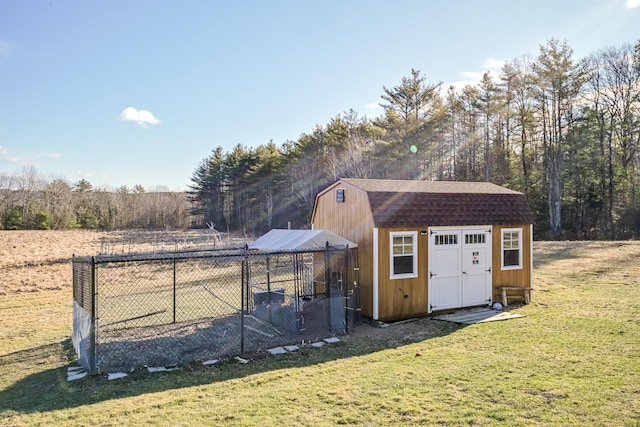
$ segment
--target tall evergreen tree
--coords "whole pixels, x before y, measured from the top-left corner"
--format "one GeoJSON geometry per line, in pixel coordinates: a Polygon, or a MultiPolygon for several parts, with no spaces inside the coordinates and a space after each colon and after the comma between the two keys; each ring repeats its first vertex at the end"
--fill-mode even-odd
{"type": "Polygon", "coordinates": [[[227,224],[224,214],[224,203],[226,187],[226,175],[227,171],[226,156],[221,146],[213,149],[210,156],[202,160],[193,173],[191,177],[192,184],[189,187],[188,193],[194,205],[191,213],[197,218],[196,223],[202,227],[206,224],[212,224],[222,229],[226,228],[227,224]]]}

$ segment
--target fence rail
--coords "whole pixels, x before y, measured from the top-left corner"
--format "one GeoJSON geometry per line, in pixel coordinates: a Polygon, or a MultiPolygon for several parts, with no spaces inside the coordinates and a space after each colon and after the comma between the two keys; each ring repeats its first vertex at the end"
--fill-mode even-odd
{"type": "Polygon", "coordinates": [[[82,257],[73,257],[74,332],[73,339],[79,362],[93,373],[127,370],[144,366],[166,366],[194,360],[203,360],[317,339],[348,333],[359,319],[359,296],[357,282],[357,250],[351,247],[328,247],[292,252],[263,252],[245,248],[82,257]]]}

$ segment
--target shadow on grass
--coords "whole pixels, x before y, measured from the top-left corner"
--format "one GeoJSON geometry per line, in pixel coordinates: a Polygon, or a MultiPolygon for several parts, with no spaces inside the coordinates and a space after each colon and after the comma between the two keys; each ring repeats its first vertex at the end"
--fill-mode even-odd
{"type": "Polygon", "coordinates": [[[552,242],[548,242],[534,242],[534,263],[535,269],[560,260],[567,260],[577,258],[581,256],[575,252],[585,243],[580,241],[552,242]]]}
{"type": "Polygon", "coordinates": [[[393,325],[383,329],[365,324],[361,325],[353,335],[345,337],[338,343],[318,348],[303,346],[296,352],[274,356],[264,352],[241,355],[250,362],[241,365],[232,356],[211,367],[205,367],[199,361],[183,365],[180,370],[171,372],[150,373],[145,370],[136,370],[124,378],[112,381],[108,380],[106,375],[100,375],[70,382],[66,380],[68,360],[76,360],[70,339],[57,343],[0,356],[0,372],[18,369],[37,372],[28,374],[13,384],[0,391],[0,413],[13,411],[24,414],[53,411],[146,394],[222,382],[281,369],[303,368],[332,361],[362,356],[454,333],[466,326],[427,318],[423,318],[412,322],[393,325]],[[61,367],[37,371],[38,364],[57,365],[61,367]]]}

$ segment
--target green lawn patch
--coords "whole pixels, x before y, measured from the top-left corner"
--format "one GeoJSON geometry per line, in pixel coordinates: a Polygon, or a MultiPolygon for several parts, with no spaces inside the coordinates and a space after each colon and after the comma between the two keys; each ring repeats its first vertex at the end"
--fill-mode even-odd
{"type": "Polygon", "coordinates": [[[185,425],[291,426],[466,425],[585,425],[640,426],[640,265],[640,242],[561,242],[535,244],[534,257],[536,263],[533,302],[525,306],[509,305],[509,309],[526,316],[516,319],[463,326],[427,318],[383,329],[365,325],[338,343],[318,348],[303,345],[299,351],[274,357],[263,352],[242,356],[251,359],[248,364],[238,364],[232,357],[208,368],[198,363],[183,365],[180,371],[152,374],[139,369],[123,379],[108,381],[104,375],[67,383],[66,370],[74,356],[69,339],[71,319],[69,290],[1,296],[0,307],[0,425],[185,425]]]}

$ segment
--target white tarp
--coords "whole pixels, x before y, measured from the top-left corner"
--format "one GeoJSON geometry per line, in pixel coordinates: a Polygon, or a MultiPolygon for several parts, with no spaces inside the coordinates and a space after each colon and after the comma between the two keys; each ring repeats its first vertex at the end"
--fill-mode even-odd
{"type": "Polygon", "coordinates": [[[78,358],[78,364],[80,365],[89,371],[91,371],[96,367],[92,366],[91,356],[90,352],[94,351],[91,338],[94,333],[94,322],[90,314],[85,311],[76,301],[73,301],[73,329],[72,342],[78,358]]]}
{"type": "Polygon", "coordinates": [[[356,244],[333,233],[327,230],[301,230],[273,229],[252,243],[247,246],[251,249],[255,249],[271,251],[284,250],[288,251],[310,249],[325,249],[327,242],[332,246],[355,248],[356,244]]]}

